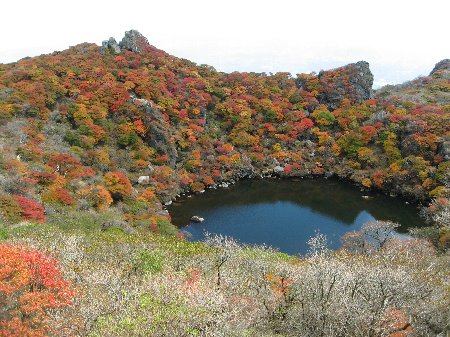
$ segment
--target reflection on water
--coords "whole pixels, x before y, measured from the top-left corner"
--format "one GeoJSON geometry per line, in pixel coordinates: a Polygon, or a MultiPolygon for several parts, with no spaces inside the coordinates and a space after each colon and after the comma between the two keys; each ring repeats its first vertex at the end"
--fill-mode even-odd
{"type": "Polygon", "coordinates": [[[377,194],[364,193],[344,183],[334,180],[316,179],[295,181],[289,180],[255,180],[243,181],[226,189],[208,190],[205,194],[193,196],[174,203],[169,209],[173,222],[191,235],[191,239],[196,241],[203,240],[205,231],[231,236],[243,243],[254,244],[267,244],[289,254],[306,253],[307,249],[306,241],[318,230],[328,236],[331,248],[339,248],[340,238],[345,232],[359,229],[363,223],[374,219],[383,220],[390,220],[401,224],[400,233],[410,227],[424,225],[418,214],[416,207],[406,204],[400,199],[396,199],[377,194]],[[190,217],[196,215],[206,218],[203,223],[190,223],[190,217]],[[369,195],[368,199],[361,198],[364,195],[369,195]]]}

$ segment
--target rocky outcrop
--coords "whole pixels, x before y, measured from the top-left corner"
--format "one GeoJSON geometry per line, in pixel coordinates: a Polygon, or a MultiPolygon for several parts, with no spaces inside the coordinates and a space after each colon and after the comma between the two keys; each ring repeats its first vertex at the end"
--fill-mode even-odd
{"type": "Polygon", "coordinates": [[[431,76],[435,73],[444,70],[450,70],[450,59],[444,59],[437,63],[431,72],[429,76],[431,76]]]}
{"type": "Polygon", "coordinates": [[[373,75],[370,70],[369,63],[361,61],[338,68],[321,72],[317,75],[310,75],[302,76],[301,74],[297,80],[297,87],[311,92],[316,91],[318,92],[317,98],[320,104],[324,104],[331,110],[338,108],[344,98],[348,99],[352,104],[359,103],[372,97],[373,93],[372,87],[373,83],[373,75]]]}
{"type": "Polygon", "coordinates": [[[136,30],[125,31],[125,35],[119,44],[112,36],[107,40],[102,41],[102,51],[101,49],[102,54],[109,52],[116,54],[122,53],[122,50],[127,50],[139,53],[145,50],[149,45],[148,40],[140,33],[136,30]]]}
{"type": "Polygon", "coordinates": [[[450,160],[450,137],[446,137],[445,139],[438,143],[438,147],[437,149],[439,154],[443,156],[445,160],[450,160]]]}
{"type": "Polygon", "coordinates": [[[278,165],[279,166],[275,166],[273,169],[273,172],[276,174],[280,174],[284,172],[284,168],[283,167],[278,165]]]}
{"type": "Polygon", "coordinates": [[[107,50],[109,50],[116,54],[119,54],[121,51],[121,49],[119,45],[113,37],[110,37],[109,40],[106,40],[102,42],[102,53],[106,53],[107,50]]]}
{"type": "Polygon", "coordinates": [[[125,35],[120,43],[120,47],[123,49],[129,50],[134,52],[139,53],[145,50],[145,48],[149,46],[148,40],[140,33],[136,30],[125,31],[125,35]]]}
{"type": "Polygon", "coordinates": [[[373,74],[371,73],[368,62],[361,61],[354,64],[350,64],[343,67],[328,71],[321,71],[318,76],[322,89],[319,95],[319,101],[331,109],[336,109],[340,104],[344,98],[349,99],[351,103],[359,103],[372,97],[373,74]]]}
{"type": "Polygon", "coordinates": [[[150,180],[150,176],[140,176],[138,179],[137,183],[141,185],[145,185],[149,184],[150,180]]]}
{"type": "Polygon", "coordinates": [[[174,132],[172,126],[166,122],[163,115],[158,108],[152,105],[149,101],[148,104],[137,104],[141,109],[145,109],[145,114],[142,120],[148,132],[146,133],[145,140],[150,146],[157,150],[160,154],[164,154],[168,156],[170,166],[174,168],[178,155],[174,142],[171,140],[171,136],[174,132]]]}
{"type": "Polygon", "coordinates": [[[130,234],[134,233],[135,231],[126,221],[120,220],[112,220],[108,222],[104,222],[101,226],[101,230],[105,231],[114,228],[118,228],[122,229],[125,233],[130,234]]]}

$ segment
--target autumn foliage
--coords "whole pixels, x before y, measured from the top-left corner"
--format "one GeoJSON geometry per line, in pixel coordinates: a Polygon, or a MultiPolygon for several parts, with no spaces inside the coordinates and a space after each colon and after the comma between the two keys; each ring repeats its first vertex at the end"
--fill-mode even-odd
{"type": "Polygon", "coordinates": [[[20,220],[27,220],[39,222],[45,222],[45,210],[42,205],[33,200],[17,195],[10,196],[0,195],[0,213],[5,219],[9,221],[16,222],[20,220]]]}
{"type": "Polygon", "coordinates": [[[4,337],[23,336],[47,336],[51,333],[52,327],[48,314],[50,310],[62,308],[71,304],[74,297],[74,293],[69,283],[63,279],[55,261],[41,252],[30,250],[24,247],[5,244],[0,244],[0,336],[4,337]]]}
{"type": "MultiPolygon", "coordinates": [[[[200,192],[206,187],[243,178],[276,175],[285,177],[334,175],[345,180],[350,180],[367,189],[377,189],[425,202],[430,198],[449,197],[446,179],[449,166],[445,146],[450,136],[450,112],[447,99],[448,68],[441,69],[435,74],[417,79],[404,85],[372,90],[373,77],[366,62],[359,62],[334,69],[309,74],[236,72],[226,73],[173,56],[150,45],[147,41],[136,50],[123,50],[118,54],[112,50],[85,43],[57,53],[19,60],[15,63],[0,65],[0,131],[6,135],[1,155],[0,166],[12,176],[12,187],[4,195],[20,195],[52,206],[91,207],[96,210],[104,210],[115,201],[126,201],[129,210],[141,201],[145,189],[150,185],[155,196],[152,213],[183,193],[200,192]],[[140,176],[149,177],[144,185],[137,182],[140,176]]],[[[31,218],[29,204],[24,211],[13,197],[0,200],[2,216],[18,219],[31,218]]],[[[134,220],[136,215],[123,214],[134,220]]]]}
{"type": "Polygon", "coordinates": [[[111,194],[114,199],[119,200],[131,195],[132,191],[132,187],[130,182],[126,175],[122,172],[109,172],[104,176],[104,180],[106,188],[111,194]]]}

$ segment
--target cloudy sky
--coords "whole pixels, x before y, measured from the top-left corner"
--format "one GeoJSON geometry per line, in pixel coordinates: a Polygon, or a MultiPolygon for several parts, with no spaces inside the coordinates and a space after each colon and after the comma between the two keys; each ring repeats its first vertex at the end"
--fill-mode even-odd
{"type": "Polygon", "coordinates": [[[375,85],[399,83],[429,73],[435,63],[444,58],[450,58],[448,19],[449,6],[443,0],[381,0],[375,1],[353,0],[258,0],[208,0],[108,1],[80,0],[74,1],[48,0],[32,1],[17,0],[3,2],[0,7],[3,14],[0,23],[2,34],[0,51],[0,63],[12,62],[24,57],[37,55],[63,49],[82,42],[98,43],[112,36],[120,41],[125,30],[137,29],[155,46],[176,56],[189,59],[199,64],[206,63],[222,71],[244,71],[267,72],[288,71],[294,74],[315,72],[362,60],[368,61],[375,76],[375,85]]]}

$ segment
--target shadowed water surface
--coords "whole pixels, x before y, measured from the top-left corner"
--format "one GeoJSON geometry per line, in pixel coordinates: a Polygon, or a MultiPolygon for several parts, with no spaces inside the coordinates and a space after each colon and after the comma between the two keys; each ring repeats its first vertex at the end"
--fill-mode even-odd
{"type": "Polygon", "coordinates": [[[252,244],[267,244],[289,254],[307,253],[307,241],[318,230],[327,235],[331,248],[338,248],[340,244],[340,237],[346,232],[359,229],[365,222],[372,220],[390,220],[401,224],[400,232],[405,232],[408,227],[421,226],[423,221],[418,214],[418,209],[414,206],[405,204],[404,200],[373,193],[361,192],[354,187],[336,180],[315,179],[295,180],[250,180],[242,181],[225,189],[209,190],[203,194],[182,199],[172,205],[169,209],[173,222],[190,235],[190,240],[199,241],[203,239],[206,232],[231,236],[243,243],[252,244]],[[190,218],[195,215],[205,218],[204,223],[191,223],[190,218]],[[362,195],[369,195],[367,200],[362,195]]]}

